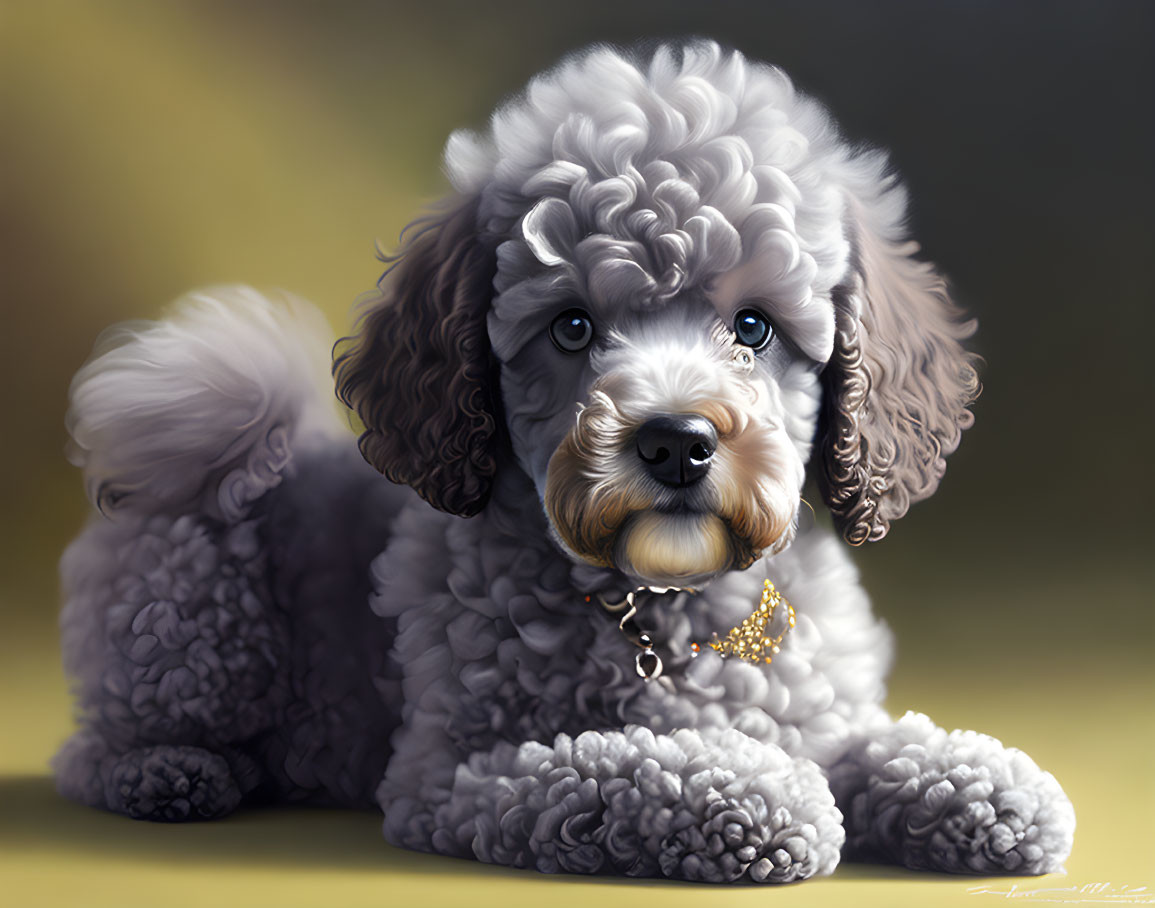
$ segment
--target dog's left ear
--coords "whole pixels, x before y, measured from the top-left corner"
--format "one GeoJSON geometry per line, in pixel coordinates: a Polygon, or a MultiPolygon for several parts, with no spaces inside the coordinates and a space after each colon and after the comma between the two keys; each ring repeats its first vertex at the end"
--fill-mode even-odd
{"type": "Polygon", "coordinates": [[[358,325],[359,333],[337,343],[333,368],[338,398],[358,414],[366,428],[358,443],[365,459],[394,482],[409,484],[434,507],[462,516],[473,516],[485,506],[496,465],[495,453],[497,426],[492,360],[485,323],[497,263],[493,244],[482,239],[477,228],[476,198],[446,203],[441,210],[414,224],[358,325]]]}
{"type": "Polygon", "coordinates": [[[945,472],[945,456],[956,450],[962,431],[974,422],[968,407],[978,395],[979,383],[974,366],[976,357],[963,349],[961,342],[976,330],[949,298],[945,282],[928,263],[916,259],[917,243],[901,240],[906,195],[891,177],[880,177],[863,190],[847,192],[847,225],[852,251],[851,273],[834,294],[836,327],[834,353],[825,371],[825,437],[821,442],[818,482],[845,540],[855,545],[885,537],[891,521],[905,514],[910,504],[932,495],[945,472]]]}

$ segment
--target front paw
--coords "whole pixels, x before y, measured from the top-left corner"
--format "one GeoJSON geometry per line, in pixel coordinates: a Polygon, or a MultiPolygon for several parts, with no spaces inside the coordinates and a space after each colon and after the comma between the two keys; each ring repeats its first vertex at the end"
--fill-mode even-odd
{"type": "MultiPolygon", "coordinates": [[[[764,800],[757,797],[724,797],[712,790],[704,815],[704,822],[676,820],[671,825],[682,826],[660,839],[658,861],[663,876],[706,882],[730,882],[746,876],[755,882],[791,882],[833,870],[838,860],[838,834],[823,839],[814,823],[797,823],[788,808],[778,807],[765,816],[764,800]]],[[[834,820],[827,832],[842,828],[834,820]]]]}
{"type": "MultiPolygon", "coordinates": [[[[824,777],[815,765],[734,731],[710,735],[684,730],[665,737],[635,726],[622,732],[586,732],[574,739],[560,734],[552,747],[536,743],[498,748],[458,769],[452,802],[468,807],[475,832],[472,850],[481,860],[554,872],[605,872],[717,882],[746,878],[759,882],[786,882],[831,872],[837,864],[844,836],[840,815],[824,777]]],[[[461,817],[443,818],[452,824],[466,820],[461,817]]]]}
{"type": "Polygon", "coordinates": [[[848,809],[848,852],[868,856],[876,853],[912,868],[959,873],[1034,875],[1058,871],[1071,849],[1075,819],[1071,803],[1051,774],[1042,771],[1023,751],[1005,747],[996,739],[973,732],[944,732],[923,715],[907,714],[895,726],[892,734],[866,747],[869,762],[878,768],[864,791],[855,795],[848,809]]]}

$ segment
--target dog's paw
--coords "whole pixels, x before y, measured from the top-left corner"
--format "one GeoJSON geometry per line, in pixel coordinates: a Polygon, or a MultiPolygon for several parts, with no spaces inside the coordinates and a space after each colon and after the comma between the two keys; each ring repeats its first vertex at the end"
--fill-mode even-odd
{"type": "Polygon", "coordinates": [[[540,744],[506,745],[474,758],[457,771],[451,802],[456,806],[437,823],[459,848],[466,841],[480,860],[512,866],[531,866],[546,872],[614,872],[628,875],[719,882],[747,879],[759,882],[788,882],[831,872],[838,862],[844,837],[839,810],[819,767],[734,731],[710,734],[682,730],[666,737],[635,726],[622,732],[587,732],[573,739],[560,734],[551,746],[540,744]]]}
{"type": "Polygon", "coordinates": [[[226,761],[222,756],[200,748],[188,746],[158,746],[126,752],[109,767],[105,788],[105,798],[109,809],[136,819],[170,822],[219,818],[232,812],[240,804],[242,793],[226,761]]]}
{"type": "Polygon", "coordinates": [[[681,732],[674,734],[689,759],[681,771],[681,803],[660,815],[669,817],[670,832],[658,843],[659,864],[664,876],[696,881],[717,882],[747,879],[757,882],[790,882],[830,873],[837,866],[844,837],[840,816],[824,777],[812,762],[791,757],[776,747],[765,745],[733,730],[715,736],[681,732]]]}
{"type": "Polygon", "coordinates": [[[796,822],[787,807],[777,807],[766,817],[761,803],[751,803],[751,799],[722,798],[718,796],[707,809],[704,824],[687,826],[663,839],[658,860],[664,876],[704,882],[728,882],[746,878],[755,882],[786,883],[833,871],[839,859],[837,819],[832,817],[828,823],[796,822]],[[820,833],[819,824],[826,827],[820,833]]]}
{"type": "Polygon", "coordinates": [[[924,716],[909,714],[896,724],[896,733],[867,747],[867,754],[877,769],[864,790],[855,795],[848,811],[849,851],[865,855],[880,854],[912,868],[959,873],[1038,875],[1059,870],[1071,848],[1075,819],[1072,805],[1052,775],[1043,771],[1024,753],[979,733],[958,731],[948,734],[924,716]]]}

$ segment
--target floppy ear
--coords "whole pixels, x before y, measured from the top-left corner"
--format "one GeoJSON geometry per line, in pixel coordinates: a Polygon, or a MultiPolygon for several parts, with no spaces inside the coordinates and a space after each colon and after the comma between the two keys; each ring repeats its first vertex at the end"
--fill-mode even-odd
{"type": "Polygon", "coordinates": [[[337,342],[333,369],[338,397],[358,415],[366,427],[358,442],[364,458],[392,481],[410,485],[434,507],[466,517],[480,512],[487,500],[494,471],[497,424],[486,320],[496,263],[493,244],[478,237],[476,199],[451,201],[440,211],[411,225],[403,244],[358,323],[358,334],[337,342]]]}
{"type": "Polygon", "coordinates": [[[967,408],[980,391],[973,356],[959,343],[974,332],[975,322],[965,321],[948,296],[945,282],[930,265],[914,258],[918,244],[900,239],[905,200],[902,190],[884,177],[873,194],[849,197],[848,216],[853,264],[848,278],[834,294],[836,327],[834,353],[825,371],[825,431],[818,480],[844,538],[854,546],[885,537],[891,521],[905,514],[911,504],[932,495],[945,472],[945,457],[957,448],[962,430],[972,425],[973,416],[967,408]]]}

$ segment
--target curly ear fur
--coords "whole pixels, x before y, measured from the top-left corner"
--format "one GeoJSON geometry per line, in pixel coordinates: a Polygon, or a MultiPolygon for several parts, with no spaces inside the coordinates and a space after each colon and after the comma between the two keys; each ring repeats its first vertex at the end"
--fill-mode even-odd
{"type": "Polygon", "coordinates": [[[968,409],[980,388],[974,364],[977,357],[964,350],[960,342],[975,332],[975,321],[965,321],[948,296],[945,282],[930,265],[914,259],[918,244],[895,239],[904,200],[900,188],[884,183],[873,210],[854,197],[849,205],[854,263],[850,279],[835,293],[836,336],[834,353],[825,371],[826,437],[817,478],[844,538],[854,546],[885,537],[891,521],[904,515],[910,505],[933,494],[945,471],[945,457],[958,447],[962,430],[972,425],[973,415],[968,409]],[[889,212],[891,224],[879,223],[889,212]]]}
{"type": "Polygon", "coordinates": [[[365,459],[394,482],[409,484],[434,507],[462,516],[478,514],[486,502],[496,466],[494,452],[497,429],[486,318],[496,266],[494,248],[478,236],[476,199],[447,204],[444,210],[415,223],[359,321],[357,334],[337,342],[333,368],[338,398],[356,412],[366,427],[358,442],[365,459]]]}

